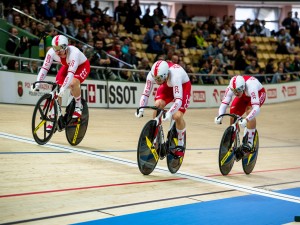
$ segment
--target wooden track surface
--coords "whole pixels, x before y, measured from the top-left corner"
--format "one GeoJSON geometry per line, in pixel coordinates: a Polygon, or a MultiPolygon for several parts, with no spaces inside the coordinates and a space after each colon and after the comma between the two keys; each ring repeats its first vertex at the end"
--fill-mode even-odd
{"type": "MultiPolygon", "coordinates": [[[[150,176],[144,176],[140,173],[136,164],[136,147],[140,132],[146,122],[151,118],[152,111],[146,111],[144,117],[139,119],[135,118],[133,109],[90,109],[90,117],[89,126],[84,140],[77,146],[73,147],[68,144],[64,132],[55,133],[49,144],[44,146],[37,145],[33,140],[31,132],[31,118],[34,106],[27,106],[4,104],[0,104],[0,171],[1,186],[0,191],[0,223],[22,221],[28,224],[69,224],[126,214],[179,205],[245,195],[249,193],[199,180],[188,179],[183,176],[166,172],[166,160],[159,161],[158,166],[150,176]]],[[[295,101],[280,104],[264,105],[257,119],[260,138],[260,150],[256,166],[251,176],[243,173],[241,162],[235,163],[229,177],[220,175],[218,164],[218,149],[221,137],[229,122],[225,120],[222,125],[215,125],[213,121],[218,109],[189,109],[185,116],[187,127],[187,149],[183,164],[179,172],[183,172],[198,176],[226,182],[236,185],[241,185],[269,190],[276,190],[300,187],[300,137],[299,133],[300,121],[299,117],[300,107],[300,101],[295,101]]]]}

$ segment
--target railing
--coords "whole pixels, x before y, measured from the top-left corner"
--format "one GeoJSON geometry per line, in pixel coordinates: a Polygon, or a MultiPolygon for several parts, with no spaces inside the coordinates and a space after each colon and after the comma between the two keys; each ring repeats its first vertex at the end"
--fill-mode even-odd
{"type": "MultiPolygon", "coordinates": [[[[149,71],[147,70],[134,69],[120,68],[109,67],[99,66],[91,66],[91,72],[89,78],[97,80],[108,80],[125,81],[140,82],[144,82],[149,71]]],[[[20,62],[22,68],[16,72],[33,73],[37,74],[42,65],[43,60],[16,56],[12,55],[0,54],[0,71],[9,69],[3,64],[2,59],[5,58],[14,59],[20,62]],[[27,68],[26,72],[24,70],[24,68],[27,68]]],[[[206,85],[202,80],[203,77],[210,77],[217,80],[221,80],[221,76],[224,81],[223,85],[227,85],[230,79],[234,75],[226,74],[211,74],[213,75],[194,73],[188,73],[189,76],[196,76],[199,81],[197,84],[202,84],[206,85]]],[[[291,75],[291,81],[300,80],[300,71],[296,71],[298,72],[282,73],[279,75],[291,75]]],[[[266,78],[275,74],[257,74],[252,76],[263,78],[263,83],[269,83],[266,78]]],[[[53,62],[54,66],[54,71],[50,71],[48,75],[55,75],[61,65],[57,62],[53,62]]],[[[218,84],[215,83],[211,85],[218,84]]]]}

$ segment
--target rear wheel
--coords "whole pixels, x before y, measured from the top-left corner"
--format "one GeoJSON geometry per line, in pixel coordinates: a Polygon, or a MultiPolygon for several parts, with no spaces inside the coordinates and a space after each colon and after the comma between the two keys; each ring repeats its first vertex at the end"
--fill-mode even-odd
{"type": "Polygon", "coordinates": [[[137,152],[137,160],[139,169],[141,173],[145,175],[149,175],[155,168],[158,162],[159,158],[159,156],[157,152],[157,148],[159,145],[159,143],[154,144],[153,142],[155,139],[155,133],[158,128],[156,125],[156,121],[154,120],[149,120],[145,125],[140,135],[138,143],[137,152]]]}
{"type": "Polygon", "coordinates": [[[43,145],[47,143],[49,141],[56,130],[57,122],[57,116],[58,112],[57,107],[54,100],[51,94],[45,94],[40,98],[36,104],[33,112],[32,121],[32,132],[34,139],[38,144],[43,145]],[[51,125],[52,123],[52,129],[50,130],[46,130],[47,126],[51,125]],[[54,110],[51,112],[52,108],[54,110]],[[50,115],[54,113],[54,115],[50,115]]]}
{"type": "Polygon", "coordinates": [[[229,126],[224,132],[223,136],[220,143],[219,152],[219,168],[222,175],[227,175],[231,170],[233,166],[235,158],[234,155],[234,141],[235,137],[232,135],[235,135],[234,130],[235,129],[231,126],[229,126]]]}
{"type": "Polygon", "coordinates": [[[81,117],[77,119],[72,119],[72,117],[75,107],[75,100],[73,99],[67,107],[66,109],[66,113],[64,117],[64,121],[66,126],[66,130],[65,131],[67,140],[71,145],[75,146],[79,144],[83,139],[85,135],[88,125],[89,118],[89,114],[87,102],[83,99],[81,99],[83,109],[81,117]]]}
{"type": "MultiPolygon", "coordinates": [[[[172,129],[168,132],[167,141],[167,153],[168,151],[167,158],[167,165],[170,172],[174,174],[175,173],[179,170],[182,164],[184,156],[183,157],[179,157],[173,154],[172,151],[173,150],[175,149],[178,144],[178,137],[175,123],[174,122],[172,129]]],[[[186,148],[186,135],[185,133],[184,140],[184,148],[186,148]]]]}
{"type": "Polygon", "coordinates": [[[243,157],[242,162],[243,170],[245,174],[250,174],[253,170],[256,164],[257,159],[258,155],[259,145],[259,138],[257,130],[256,130],[253,142],[253,146],[254,150],[253,153],[247,154],[243,157]]]}

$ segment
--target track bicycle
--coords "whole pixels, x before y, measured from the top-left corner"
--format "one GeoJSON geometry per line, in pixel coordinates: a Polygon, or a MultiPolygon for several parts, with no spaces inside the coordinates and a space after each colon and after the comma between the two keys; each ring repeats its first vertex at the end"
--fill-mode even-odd
{"type": "Polygon", "coordinates": [[[66,135],[67,140],[70,144],[74,146],[79,144],[83,139],[85,135],[88,125],[89,115],[88,106],[85,100],[81,98],[83,109],[81,117],[75,119],[71,118],[75,108],[75,101],[73,97],[74,96],[70,96],[70,100],[66,108],[65,114],[62,113],[62,109],[60,104],[58,100],[58,94],[60,90],[60,85],[54,82],[48,81],[38,81],[33,83],[33,89],[37,83],[52,85],[50,94],[49,92],[40,97],[36,104],[33,112],[32,121],[32,132],[34,139],[38,144],[43,145],[47,143],[52,137],[55,132],[58,131],[60,132],[64,130],[66,135]],[[47,131],[46,127],[51,123],[53,123],[52,129],[47,131]]]}
{"type": "Polygon", "coordinates": [[[259,136],[257,130],[254,135],[253,145],[251,153],[247,151],[243,148],[243,144],[246,144],[248,140],[248,133],[243,137],[242,144],[240,142],[240,138],[239,134],[240,130],[239,124],[238,122],[243,119],[243,118],[238,115],[234,114],[221,114],[218,118],[226,116],[229,116],[233,118],[233,123],[225,130],[220,143],[219,154],[219,168],[222,175],[227,175],[231,170],[235,161],[237,162],[242,159],[242,164],[243,170],[245,174],[250,174],[253,170],[255,166],[257,160],[259,147],[259,136]]]}
{"type": "MultiPolygon", "coordinates": [[[[149,175],[155,168],[159,160],[163,160],[166,156],[168,169],[172,173],[176,173],[181,166],[184,158],[176,155],[175,149],[178,143],[177,132],[176,127],[175,120],[171,119],[171,120],[166,140],[165,138],[162,123],[162,118],[165,116],[166,110],[158,108],[154,106],[145,106],[137,108],[137,114],[141,108],[148,108],[152,109],[156,111],[156,117],[147,122],[144,126],[140,134],[137,149],[137,160],[139,169],[141,173],[145,175],[149,175]]],[[[186,135],[185,137],[184,144],[186,141],[186,135]]],[[[184,146],[184,149],[186,147],[186,143],[184,146]]]]}

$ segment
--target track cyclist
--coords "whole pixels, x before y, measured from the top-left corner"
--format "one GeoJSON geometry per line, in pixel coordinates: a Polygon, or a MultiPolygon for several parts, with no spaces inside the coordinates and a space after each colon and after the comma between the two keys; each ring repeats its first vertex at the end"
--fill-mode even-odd
{"type": "MultiPolygon", "coordinates": [[[[155,106],[162,109],[171,102],[173,102],[170,108],[166,113],[163,121],[171,120],[171,118],[175,119],[178,138],[178,144],[174,150],[173,154],[179,157],[183,157],[185,151],[184,142],[184,138],[186,130],[186,126],[185,122],[183,118],[185,112],[189,105],[190,98],[191,92],[191,83],[187,73],[185,71],[180,65],[160,60],[154,63],[150,71],[147,76],[146,82],[143,93],[140,99],[140,106],[147,106],[149,97],[152,92],[153,86],[155,82],[159,86],[156,93],[155,99],[155,106]]],[[[144,110],[140,109],[139,113],[135,112],[135,116],[139,118],[143,116],[144,110]]]]}
{"type": "MultiPolygon", "coordinates": [[[[37,77],[37,81],[43,81],[45,78],[53,62],[56,61],[62,64],[56,76],[56,83],[61,85],[60,91],[58,95],[61,98],[68,87],[70,88],[72,96],[74,97],[76,103],[74,112],[72,118],[76,119],[80,117],[82,113],[81,94],[81,89],[80,85],[88,76],[90,72],[90,64],[86,57],[78,48],[74,46],[68,45],[68,40],[65,36],[61,35],[56,35],[52,40],[52,48],[49,49],[45,57],[42,67],[39,72],[37,77]]],[[[51,130],[53,125],[51,122],[47,127],[46,130],[51,130]]],[[[35,87],[34,91],[39,90],[39,83],[35,87]]]]}
{"type": "MultiPolygon", "coordinates": [[[[262,84],[254,77],[245,75],[245,76],[238,75],[233,77],[232,77],[228,86],[226,89],[224,97],[219,108],[219,115],[224,114],[227,108],[231,101],[233,96],[235,96],[232,103],[230,107],[230,113],[235,114],[242,116],[246,111],[246,117],[239,122],[240,126],[244,128],[244,136],[248,133],[248,139],[247,143],[243,144],[243,149],[248,152],[253,152],[253,139],[255,134],[256,128],[256,116],[260,113],[260,108],[263,104],[266,97],[266,93],[264,88],[262,84]]],[[[222,118],[215,117],[215,124],[221,124],[222,118]]]]}

